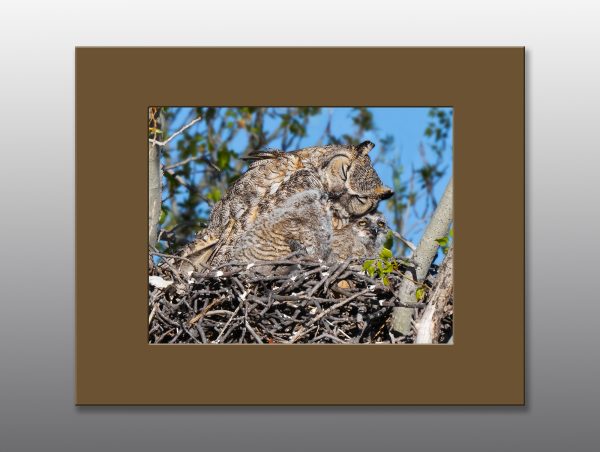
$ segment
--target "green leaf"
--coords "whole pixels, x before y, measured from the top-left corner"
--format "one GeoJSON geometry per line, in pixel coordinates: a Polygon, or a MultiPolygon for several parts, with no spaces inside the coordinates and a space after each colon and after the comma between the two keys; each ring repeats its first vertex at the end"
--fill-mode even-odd
{"type": "Polygon", "coordinates": [[[390,285],[389,284],[389,280],[386,275],[382,279],[382,283],[386,286],[390,285]]]}
{"type": "Polygon", "coordinates": [[[384,243],[384,248],[390,249],[390,251],[393,247],[394,241],[394,237],[392,232],[390,231],[389,230],[386,236],[386,239],[384,243]]]}
{"type": "Polygon", "coordinates": [[[374,260],[366,260],[363,264],[363,270],[365,270],[369,276],[373,277],[375,273],[376,269],[374,260]]]}
{"type": "Polygon", "coordinates": [[[448,237],[444,237],[435,240],[440,246],[444,247],[448,245],[448,237]]]}
{"type": "Polygon", "coordinates": [[[391,250],[384,247],[383,247],[380,252],[380,258],[383,259],[388,260],[392,258],[393,256],[391,250]]]}
{"type": "Polygon", "coordinates": [[[425,289],[422,287],[418,287],[415,294],[416,295],[416,299],[419,301],[423,299],[425,294],[425,289]]]}
{"type": "Polygon", "coordinates": [[[161,209],[161,214],[159,218],[159,224],[163,224],[168,214],[168,211],[164,208],[161,209]]]}
{"type": "Polygon", "coordinates": [[[222,195],[220,190],[218,188],[214,187],[214,189],[213,187],[209,193],[208,192],[207,198],[215,203],[219,201],[220,200],[222,195]]]}
{"type": "Polygon", "coordinates": [[[230,152],[225,148],[221,148],[217,153],[217,166],[222,170],[228,168],[231,157],[231,156],[230,152]]]}

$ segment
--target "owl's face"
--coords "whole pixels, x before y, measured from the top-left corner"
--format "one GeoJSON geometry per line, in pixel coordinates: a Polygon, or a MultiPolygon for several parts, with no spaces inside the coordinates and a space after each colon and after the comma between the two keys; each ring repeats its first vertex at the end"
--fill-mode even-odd
{"type": "Polygon", "coordinates": [[[382,214],[378,212],[372,214],[368,214],[356,220],[353,227],[354,231],[359,239],[364,243],[374,243],[380,246],[382,246],[386,238],[388,230],[387,224],[382,214]]]}
{"type": "Polygon", "coordinates": [[[393,190],[383,184],[372,165],[368,152],[374,147],[373,143],[366,141],[355,147],[351,146],[340,147],[333,150],[323,164],[322,170],[325,176],[326,184],[333,199],[337,199],[349,216],[358,217],[375,210],[380,200],[387,199],[393,195],[393,190]]]}

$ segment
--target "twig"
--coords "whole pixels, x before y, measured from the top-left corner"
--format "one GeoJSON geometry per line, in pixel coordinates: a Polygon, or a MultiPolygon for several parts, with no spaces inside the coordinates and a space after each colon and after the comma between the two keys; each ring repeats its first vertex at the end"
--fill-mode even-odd
{"type": "Polygon", "coordinates": [[[149,139],[149,143],[153,145],[164,147],[166,145],[172,140],[179,135],[202,119],[202,117],[198,117],[174,133],[166,140],[161,142],[153,139],[149,139]]]}
{"type": "Polygon", "coordinates": [[[172,256],[164,254],[158,252],[154,246],[150,245],[150,248],[154,251],[150,252],[150,255],[156,255],[163,258],[163,259],[165,263],[169,268],[172,272],[175,277],[180,283],[184,283],[184,280],[181,278],[180,274],[171,264],[166,258],[172,256]]]}
{"type": "Polygon", "coordinates": [[[320,314],[316,316],[313,320],[309,321],[307,325],[311,326],[322,318],[327,315],[331,312],[346,304],[356,298],[366,293],[370,290],[365,288],[365,290],[337,303],[330,308],[324,311],[320,314]]]}
{"type": "Polygon", "coordinates": [[[198,160],[202,160],[209,165],[218,172],[221,172],[221,169],[217,166],[209,159],[204,155],[196,156],[189,157],[181,161],[167,166],[163,166],[163,171],[170,171],[176,168],[184,165],[190,162],[198,160]]]}
{"type": "Polygon", "coordinates": [[[217,343],[218,343],[227,327],[235,317],[235,315],[240,309],[242,305],[241,302],[236,309],[233,314],[226,323],[218,337],[216,338],[214,342],[217,343]]]}
{"type": "Polygon", "coordinates": [[[395,231],[391,230],[392,234],[408,247],[414,253],[416,249],[416,246],[411,242],[402,236],[402,235],[395,231]]]}
{"type": "MultiPolygon", "coordinates": [[[[195,272],[198,272],[198,267],[190,260],[184,257],[180,256],[161,253],[157,252],[158,251],[154,251],[150,253],[150,254],[165,258],[169,258],[178,259],[184,261],[188,263],[193,267],[195,272]]],[[[206,265],[200,262],[197,262],[205,269],[210,269],[206,265]]]]}
{"type": "Polygon", "coordinates": [[[250,325],[246,319],[245,324],[245,325],[248,330],[258,343],[262,344],[263,342],[256,332],[254,330],[250,325]]]}

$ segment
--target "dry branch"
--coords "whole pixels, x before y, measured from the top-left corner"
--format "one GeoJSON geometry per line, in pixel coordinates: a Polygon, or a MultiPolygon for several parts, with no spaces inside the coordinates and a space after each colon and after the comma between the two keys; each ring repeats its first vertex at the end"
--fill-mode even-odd
{"type": "MultiPolygon", "coordinates": [[[[418,283],[422,283],[427,275],[432,263],[436,256],[440,245],[436,240],[447,236],[453,220],[453,182],[451,177],[443,195],[412,257],[416,265],[416,279],[418,283]]],[[[399,307],[394,310],[392,324],[394,330],[404,335],[409,334],[412,328],[413,311],[402,307],[399,307]]],[[[411,273],[407,271],[407,277],[403,282],[398,292],[398,299],[404,303],[410,303],[416,301],[416,291],[418,286],[411,278],[411,273]]]]}
{"type": "Polygon", "coordinates": [[[432,344],[437,343],[441,333],[442,319],[448,314],[446,310],[453,298],[453,291],[454,287],[453,280],[453,247],[451,246],[441,266],[435,283],[428,299],[428,304],[421,314],[416,327],[417,332],[416,336],[415,343],[420,344],[432,344]]]}

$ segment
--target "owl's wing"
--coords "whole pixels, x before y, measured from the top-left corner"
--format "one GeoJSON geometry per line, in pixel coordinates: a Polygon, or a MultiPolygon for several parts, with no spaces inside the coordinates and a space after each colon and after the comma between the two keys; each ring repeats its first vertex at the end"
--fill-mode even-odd
{"type": "Polygon", "coordinates": [[[320,188],[320,180],[314,171],[305,169],[301,159],[296,154],[277,151],[263,151],[250,154],[245,160],[254,160],[248,170],[230,187],[225,195],[213,209],[209,226],[209,234],[196,242],[194,253],[202,263],[209,264],[227,260],[229,251],[239,238],[254,225],[257,219],[267,214],[294,193],[314,188],[320,188]]]}
{"type": "Polygon", "coordinates": [[[230,241],[230,237],[234,228],[235,223],[235,219],[230,219],[224,229],[223,233],[219,236],[209,233],[203,236],[195,241],[183,250],[181,256],[193,262],[201,267],[210,265],[214,257],[218,254],[222,247],[230,241]]]}

